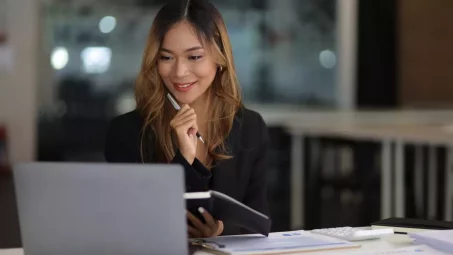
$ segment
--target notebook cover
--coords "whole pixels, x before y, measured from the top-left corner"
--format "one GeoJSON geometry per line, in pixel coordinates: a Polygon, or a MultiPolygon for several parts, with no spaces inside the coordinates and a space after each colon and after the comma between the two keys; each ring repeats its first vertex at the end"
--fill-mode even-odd
{"type": "Polygon", "coordinates": [[[259,233],[268,236],[271,225],[271,221],[268,216],[258,212],[234,199],[222,193],[214,191],[209,191],[210,195],[210,198],[198,199],[186,199],[186,204],[187,210],[191,212],[198,217],[204,222],[204,220],[197,208],[202,207],[210,213],[215,219],[231,223],[235,225],[248,230],[253,233],[259,233]]]}
{"type": "Polygon", "coordinates": [[[378,221],[371,224],[373,226],[382,226],[395,227],[404,228],[427,229],[432,229],[436,230],[447,229],[453,229],[453,222],[442,221],[432,220],[417,219],[403,218],[389,218],[382,220],[378,221]]]}

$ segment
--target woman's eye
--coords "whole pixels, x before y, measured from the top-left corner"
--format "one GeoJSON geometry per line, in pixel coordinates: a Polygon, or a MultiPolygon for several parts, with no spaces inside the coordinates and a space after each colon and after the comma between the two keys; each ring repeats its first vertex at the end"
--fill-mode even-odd
{"type": "Polygon", "coordinates": [[[202,58],[202,56],[190,56],[189,59],[192,60],[197,60],[202,58]]]}
{"type": "Polygon", "coordinates": [[[172,58],[168,56],[161,55],[160,58],[160,60],[164,60],[165,61],[166,60],[170,60],[172,58]]]}

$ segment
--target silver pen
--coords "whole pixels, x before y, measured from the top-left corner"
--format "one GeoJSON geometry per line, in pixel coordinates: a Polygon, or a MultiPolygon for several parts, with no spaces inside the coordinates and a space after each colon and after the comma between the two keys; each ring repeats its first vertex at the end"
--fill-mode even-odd
{"type": "MultiPolygon", "coordinates": [[[[181,108],[174,98],[172,96],[170,93],[167,93],[167,97],[173,106],[178,112],[181,108]]],[[[199,133],[198,130],[196,134],[196,135],[199,140],[203,143],[205,143],[202,137],[199,133]]]]}

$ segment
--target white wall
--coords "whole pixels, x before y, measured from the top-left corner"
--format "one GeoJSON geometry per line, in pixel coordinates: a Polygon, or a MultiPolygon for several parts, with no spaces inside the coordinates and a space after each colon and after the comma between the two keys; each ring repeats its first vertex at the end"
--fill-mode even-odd
{"type": "Polygon", "coordinates": [[[39,6],[40,1],[34,0],[6,0],[6,27],[8,35],[8,45],[13,49],[13,66],[11,70],[7,70],[0,68],[0,123],[6,125],[9,134],[8,141],[8,152],[11,163],[29,161],[35,160],[36,130],[36,112],[37,114],[36,98],[38,78],[39,29],[40,31],[39,6]]]}

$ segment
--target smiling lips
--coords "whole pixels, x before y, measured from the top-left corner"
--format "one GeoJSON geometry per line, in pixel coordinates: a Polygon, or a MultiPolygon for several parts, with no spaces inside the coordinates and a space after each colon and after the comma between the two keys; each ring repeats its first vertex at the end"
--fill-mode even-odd
{"type": "Polygon", "coordinates": [[[190,90],[192,86],[197,82],[195,81],[196,82],[188,83],[173,83],[175,89],[180,92],[186,92],[190,90]]]}

